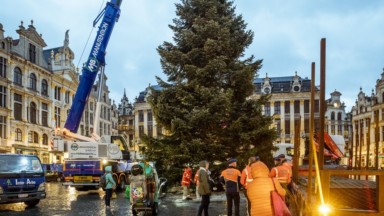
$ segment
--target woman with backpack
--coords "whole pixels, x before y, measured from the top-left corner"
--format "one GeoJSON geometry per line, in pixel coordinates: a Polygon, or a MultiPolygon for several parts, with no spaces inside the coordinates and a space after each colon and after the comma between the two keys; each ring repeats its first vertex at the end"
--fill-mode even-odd
{"type": "Polygon", "coordinates": [[[105,197],[105,201],[106,209],[110,209],[110,200],[112,196],[113,189],[117,188],[116,187],[116,184],[114,180],[113,181],[112,172],[112,167],[110,166],[106,166],[105,169],[105,177],[106,181],[105,192],[106,192],[105,197]]]}

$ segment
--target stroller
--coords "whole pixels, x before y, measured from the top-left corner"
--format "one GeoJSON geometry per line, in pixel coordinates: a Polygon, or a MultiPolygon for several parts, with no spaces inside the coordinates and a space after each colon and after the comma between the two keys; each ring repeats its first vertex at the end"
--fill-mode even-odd
{"type": "Polygon", "coordinates": [[[131,171],[130,196],[130,201],[131,205],[132,213],[135,216],[142,212],[146,215],[151,214],[149,215],[155,216],[158,214],[158,210],[159,196],[161,196],[162,188],[165,184],[167,180],[163,178],[158,178],[156,171],[153,167],[149,165],[144,165],[136,164],[132,166],[131,171]],[[143,166],[146,168],[144,172],[143,166]]]}

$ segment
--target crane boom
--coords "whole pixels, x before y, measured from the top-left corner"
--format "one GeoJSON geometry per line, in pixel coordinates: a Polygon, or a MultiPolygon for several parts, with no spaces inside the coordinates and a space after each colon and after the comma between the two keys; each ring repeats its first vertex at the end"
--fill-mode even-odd
{"type": "Polygon", "coordinates": [[[105,54],[107,46],[109,40],[115,23],[117,22],[120,15],[120,7],[122,0],[111,0],[106,6],[102,12],[98,15],[93,24],[95,25],[103,15],[103,18],[101,22],[93,45],[87,61],[85,65],[83,66],[80,80],[68,117],[64,126],[64,128],[72,132],[72,133],[76,133],[78,129],[84,109],[84,108],[93,85],[100,68],[105,65],[105,54]]]}

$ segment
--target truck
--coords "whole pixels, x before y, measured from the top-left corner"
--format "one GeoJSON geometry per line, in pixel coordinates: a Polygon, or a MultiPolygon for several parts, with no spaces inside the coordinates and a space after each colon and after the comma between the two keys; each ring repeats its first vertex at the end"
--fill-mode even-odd
{"type": "Polygon", "coordinates": [[[64,156],[63,169],[64,180],[63,185],[72,186],[78,189],[86,189],[98,188],[100,177],[103,174],[105,165],[112,165],[113,172],[113,176],[118,185],[117,189],[124,189],[129,177],[129,168],[128,163],[130,159],[130,155],[127,143],[124,137],[120,135],[106,135],[100,136],[97,134],[101,107],[100,103],[101,95],[101,86],[99,86],[98,100],[95,113],[94,126],[92,137],[88,137],[76,134],[90,93],[97,75],[99,73],[99,85],[103,83],[106,50],[114,25],[118,21],[120,14],[120,6],[123,0],[110,0],[92,23],[94,27],[101,20],[92,48],[87,61],[83,66],[79,84],[77,89],[67,118],[64,127],[55,129],[55,135],[53,139],[54,147],[54,151],[65,152],[64,156]]]}
{"type": "Polygon", "coordinates": [[[39,158],[35,155],[9,154],[0,154],[0,204],[16,203],[20,202],[24,202],[27,206],[32,207],[37,205],[40,201],[42,199],[46,198],[45,185],[45,181],[44,172],[39,158]]]}

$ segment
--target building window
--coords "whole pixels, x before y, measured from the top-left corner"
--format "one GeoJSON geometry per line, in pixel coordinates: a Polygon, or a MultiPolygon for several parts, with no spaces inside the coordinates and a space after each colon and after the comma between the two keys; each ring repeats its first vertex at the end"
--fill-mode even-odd
{"type": "Polygon", "coordinates": [[[265,116],[270,116],[271,114],[270,106],[270,102],[266,102],[264,108],[264,112],[265,116]]]}
{"type": "Polygon", "coordinates": [[[335,120],[335,113],[333,112],[331,112],[331,120],[335,120]]]}
{"type": "Polygon", "coordinates": [[[6,120],[6,116],[0,116],[0,138],[1,138],[5,139],[6,137],[6,125],[7,127],[6,120]]]}
{"type": "Polygon", "coordinates": [[[147,130],[148,128],[148,135],[149,137],[153,137],[153,126],[152,125],[148,125],[147,130]]]}
{"type": "Polygon", "coordinates": [[[43,79],[41,85],[41,94],[45,96],[48,96],[48,83],[46,79],[43,79]]]}
{"type": "Polygon", "coordinates": [[[2,57],[0,57],[0,77],[6,78],[6,74],[7,70],[6,71],[7,67],[7,59],[6,59],[2,57]]]}
{"type": "Polygon", "coordinates": [[[300,101],[299,100],[295,100],[294,103],[294,113],[296,114],[300,114],[300,101]]]}
{"type": "Polygon", "coordinates": [[[342,119],[342,113],[340,112],[338,112],[337,116],[337,120],[341,121],[342,119]]]}
{"type": "Polygon", "coordinates": [[[280,102],[275,102],[274,105],[274,114],[281,114],[280,109],[280,102]]]}
{"type": "Polygon", "coordinates": [[[55,89],[55,94],[54,98],[59,101],[61,100],[61,87],[56,86],[55,89]]]}
{"type": "Polygon", "coordinates": [[[36,114],[37,110],[36,105],[34,102],[31,102],[30,105],[30,122],[34,124],[38,123],[37,122],[36,114]]]}
{"type": "Polygon", "coordinates": [[[342,135],[342,125],[338,125],[338,131],[337,135],[342,135]]]}
{"type": "Polygon", "coordinates": [[[22,73],[19,67],[16,67],[14,70],[14,83],[17,85],[22,86],[22,73]]]}
{"type": "Polygon", "coordinates": [[[6,107],[6,103],[7,89],[5,86],[0,86],[0,107],[6,107]]]}
{"type": "Polygon", "coordinates": [[[43,134],[42,139],[42,144],[44,145],[48,145],[48,135],[47,134],[43,134]]]}
{"type": "Polygon", "coordinates": [[[65,96],[65,103],[69,104],[70,92],[68,91],[66,91],[65,96]]]}
{"type": "Polygon", "coordinates": [[[20,141],[21,143],[22,139],[22,133],[21,129],[17,128],[16,127],[15,134],[15,141],[20,141]]]}
{"type": "Polygon", "coordinates": [[[285,120],[285,134],[286,138],[290,138],[290,129],[291,131],[290,126],[290,120],[285,120]]]}
{"type": "Polygon", "coordinates": [[[153,120],[152,110],[147,110],[147,116],[148,122],[152,122],[153,120]]]}
{"type": "Polygon", "coordinates": [[[21,121],[22,119],[22,96],[18,94],[15,93],[14,96],[14,116],[15,120],[17,120],[21,121]]]}
{"type": "Polygon", "coordinates": [[[310,113],[310,100],[304,100],[304,113],[310,113]]]}
{"type": "Polygon", "coordinates": [[[61,109],[59,107],[55,107],[55,117],[56,127],[60,127],[59,128],[61,127],[60,122],[61,122],[60,115],[61,109]]]}
{"type": "Polygon", "coordinates": [[[144,126],[139,126],[139,138],[143,138],[142,137],[144,134],[144,126]]]}
{"type": "Polygon", "coordinates": [[[290,101],[285,101],[284,106],[285,106],[284,109],[285,114],[289,114],[290,112],[290,101]]]}
{"type": "Polygon", "coordinates": [[[42,125],[47,127],[48,125],[48,104],[44,103],[42,103],[42,111],[41,115],[42,117],[41,121],[42,125]]]}
{"type": "Polygon", "coordinates": [[[31,143],[38,143],[38,137],[39,139],[38,133],[34,131],[30,131],[28,134],[28,142],[31,143]]]}
{"type": "Polygon", "coordinates": [[[35,74],[33,73],[31,73],[30,76],[30,89],[34,90],[35,92],[37,89],[37,79],[35,74]]]}
{"type": "Polygon", "coordinates": [[[33,63],[36,63],[36,46],[32,44],[29,44],[29,61],[33,63]]]}
{"type": "Polygon", "coordinates": [[[139,122],[144,122],[144,115],[143,110],[139,110],[139,122]]]}

